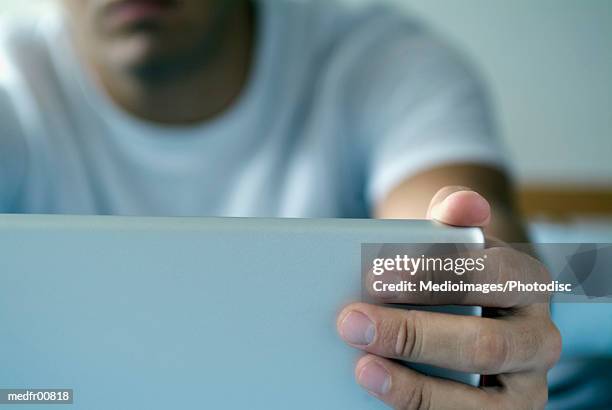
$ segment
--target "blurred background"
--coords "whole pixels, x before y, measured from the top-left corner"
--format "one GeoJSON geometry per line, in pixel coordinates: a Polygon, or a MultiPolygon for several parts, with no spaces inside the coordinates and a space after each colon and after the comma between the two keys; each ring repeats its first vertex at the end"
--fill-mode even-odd
{"type": "MultiPolygon", "coordinates": [[[[537,236],[543,228],[559,233],[569,224],[576,230],[612,241],[612,0],[512,0],[343,0],[352,3],[381,2],[394,3],[408,13],[418,16],[468,54],[476,64],[489,84],[494,97],[503,138],[510,154],[524,212],[539,224],[534,225],[537,236]],[[565,222],[554,227],[545,222],[565,222]]],[[[0,14],[7,19],[19,15],[44,12],[58,0],[0,0],[0,14]]]]}
{"type": "MultiPolygon", "coordinates": [[[[581,213],[596,217],[612,215],[612,1],[606,0],[512,0],[343,0],[354,3],[377,1],[397,4],[404,10],[419,17],[466,52],[479,67],[490,86],[497,105],[498,117],[519,185],[523,207],[530,216],[570,217],[581,213]]],[[[0,13],[8,16],[41,12],[58,0],[0,0],[0,13]]]]}
{"type": "MultiPolygon", "coordinates": [[[[352,3],[363,3],[375,1],[394,3],[407,12],[417,16],[469,55],[476,64],[489,84],[496,103],[498,119],[518,184],[519,200],[524,212],[531,220],[534,237],[541,240],[593,241],[612,242],[612,0],[512,0],[343,0],[352,3]]],[[[58,0],[0,0],[0,13],[6,17],[42,12],[58,0]]]]}

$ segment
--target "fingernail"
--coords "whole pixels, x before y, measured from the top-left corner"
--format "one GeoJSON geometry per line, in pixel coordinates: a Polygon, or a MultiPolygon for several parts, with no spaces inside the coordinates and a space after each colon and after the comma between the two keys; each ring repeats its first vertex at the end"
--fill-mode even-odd
{"type": "Polygon", "coordinates": [[[375,335],[375,329],[374,325],[366,315],[360,312],[355,311],[351,311],[346,316],[341,323],[340,328],[340,333],[343,339],[352,344],[361,345],[368,345],[373,342],[375,335]]]}
{"type": "Polygon", "coordinates": [[[429,217],[433,219],[441,219],[442,217],[440,209],[442,203],[435,204],[430,210],[429,217]]]}
{"type": "Polygon", "coordinates": [[[374,360],[370,360],[362,369],[358,376],[358,383],[367,390],[377,395],[383,395],[387,393],[391,386],[391,377],[386,369],[374,360]]]}
{"type": "Polygon", "coordinates": [[[458,192],[454,192],[449,195],[441,201],[432,207],[430,211],[430,217],[434,219],[443,219],[445,215],[445,210],[449,203],[449,197],[450,199],[453,195],[457,193],[458,192]]]}
{"type": "MultiPolygon", "coordinates": [[[[490,205],[481,195],[474,191],[468,189],[454,192],[449,195],[440,202],[432,207],[429,213],[430,218],[447,222],[450,215],[455,215],[458,207],[461,208],[460,216],[458,224],[463,225],[475,225],[486,224],[490,215],[490,205]]],[[[450,218],[454,221],[456,218],[450,218]]]]}

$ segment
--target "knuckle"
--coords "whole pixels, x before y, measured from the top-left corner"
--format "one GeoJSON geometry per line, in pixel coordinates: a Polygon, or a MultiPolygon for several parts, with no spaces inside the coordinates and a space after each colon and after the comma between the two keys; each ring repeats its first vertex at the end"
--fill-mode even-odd
{"type": "Polygon", "coordinates": [[[516,385],[508,389],[497,390],[490,397],[491,404],[486,406],[486,408],[504,410],[527,409],[545,409],[548,401],[548,386],[545,372],[539,372],[535,374],[531,373],[528,376],[524,375],[507,375],[507,377],[502,376],[502,385],[504,385],[511,379],[515,379],[509,383],[516,385]]]}
{"type": "Polygon", "coordinates": [[[507,400],[498,400],[497,402],[489,404],[491,405],[486,408],[488,408],[496,410],[516,410],[517,408],[517,403],[515,402],[512,403],[507,400]]]}
{"type": "Polygon", "coordinates": [[[497,283],[501,282],[504,276],[507,271],[507,261],[508,257],[507,255],[508,249],[504,247],[495,247],[488,250],[489,259],[494,261],[498,267],[498,269],[494,269],[490,272],[488,272],[491,281],[497,283]]]}
{"type": "MultiPolygon", "coordinates": [[[[525,257],[529,260],[524,263],[526,272],[524,274],[524,278],[541,283],[549,283],[552,279],[550,272],[547,266],[541,261],[530,255],[525,254],[525,257]]],[[[552,296],[552,291],[545,291],[541,293],[545,298],[545,302],[548,303],[552,296]]]]}
{"type": "Polygon", "coordinates": [[[517,263],[523,255],[522,253],[510,247],[503,246],[505,247],[498,247],[490,249],[490,253],[498,265],[499,269],[495,272],[498,276],[496,279],[500,280],[513,279],[522,274],[522,265],[524,264],[517,263]]]}
{"type": "Polygon", "coordinates": [[[522,403],[522,401],[519,397],[519,399],[513,400],[507,399],[503,400],[498,404],[496,408],[499,410],[511,410],[524,409],[526,410],[531,408],[533,406],[530,404],[522,403]]]}
{"type": "Polygon", "coordinates": [[[401,404],[395,408],[402,410],[431,410],[432,408],[431,401],[432,395],[427,383],[423,382],[413,383],[410,387],[407,387],[408,390],[404,392],[403,400],[401,404]]]}
{"type": "Polygon", "coordinates": [[[529,256],[532,260],[535,266],[535,269],[537,273],[537,279],[542,282],[547,282],[551,280],[551,276],[548,268],[544,263],[539,260],[529,256]]]}
{"type": "Polygon", "coordinates": [[[422,344],[422,331],[421,333],[422,312],[411,310],[404,313],[395,333],[394,342],[394,356],[412,360],[415,360],[421,357],[422,344]]]}
{"type": "Polygon", "coordinates": [[[471,361],[476,371],[483,374],[495,374],[500,372],[506,362],[509,355],[509,347],[508,342],[504,336],[487,328],[483,328],[479,333],[475,341],[472,351],[471,361]]]}
{"type": "Polygon", "coordinates": [[[544,388],[538,389],[538,393],[536,395],[534,402],[534,407],[537,409],[544,409],[546,406],[548,402],[548,388],[546,387],[544,388]]]}
{"type": "MultiPolygon", "coordinates": [[[[516,279],[517,274],[516,269],[516,265],[513,261],[513,256],[511,256],[512,249],[502,247],[489,249],[489,260],[493,262],[490,266],[494,266],[487,273],[488,278],[487,278],[490,283],[502,284],[510,280],[516,279]]],[[[497,300],[500,308],[508,308],[514,306],[513,298],[509,297],[505,297],[510,294],[503,294],[503,296],[497,300]]]]}
{"type": "Polygon", "coordinates": [[[549,325],[549,329],[547,332],[545,346],[544,350],[545,354],[545,359],[544,363],[546,369],[550,369],[557,363],[560,358],[562,350],[562,338],[559,330],[551,321],[549,325]]]}
{"type": "Polygon", "coordinates": [[[491,396],[485,408],[489,409],[502,410],[533,409],[536,405],[531,394],[527,395],[523,393],[518,394],[514,392],[500,391],[491,396]]]}
{"type": "Polygon", "coordinates": [[[520,407],[527,409],[543,409],[546,407],[548,400],[548,389],[545,375],[544,377],[539,377],[533,384],[533,388],[526,392],[521,392],[519,396],[515,398],[517,403],[522,403],[520,407]]]}

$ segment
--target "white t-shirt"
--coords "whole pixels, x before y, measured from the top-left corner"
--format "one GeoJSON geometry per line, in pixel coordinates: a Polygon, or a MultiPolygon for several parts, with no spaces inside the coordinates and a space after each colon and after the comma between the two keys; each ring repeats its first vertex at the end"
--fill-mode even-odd
{"type": "Polygon", "coordinates": [[[501,164],[501,157],[483,88],[477,76],[458,54],[406,16],[386,7],[349,8],[329,0],[315,1],[261,1],[255,62],[247,86],[235,105],[213,120],[191,127],[161,126],[135,118],[115,106],[78,59],[60,17],[48,16],[35,24],[3,25],[0,49],[0,211],[27,213],[321,217],[367,217],[372,206],[405,177],[447,163],[501,164]]]}

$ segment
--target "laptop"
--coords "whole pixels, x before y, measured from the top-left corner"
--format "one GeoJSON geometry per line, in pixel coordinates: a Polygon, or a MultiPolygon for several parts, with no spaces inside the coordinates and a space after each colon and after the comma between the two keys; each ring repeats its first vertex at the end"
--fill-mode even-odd
{"type": "MultiPolygon", "coordinates": [[[[483,243],[483,233],[477,228],[453,228],[426,221],[327,219],[167,218],[94,216],[0,215],[0,389],[71,389],[74,397],[70,409],[288,409],[377,409],[385,406],[360,388],[354,380],[354,364],[361,353],[342,342],[335,331],[336,315],[345,304],[361,300],[361,245],[368,243],[483,243]]],[[[441,375],[477,385],[479,375],[460,375],[449,372],[441,375]]],[[[479,308],[467,308],[458,313],[477,314],[479,308]]]]}

